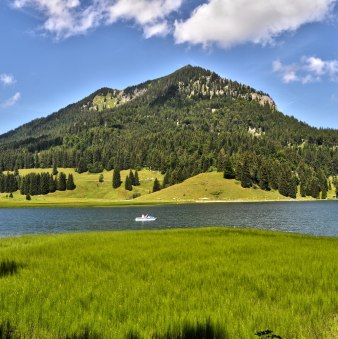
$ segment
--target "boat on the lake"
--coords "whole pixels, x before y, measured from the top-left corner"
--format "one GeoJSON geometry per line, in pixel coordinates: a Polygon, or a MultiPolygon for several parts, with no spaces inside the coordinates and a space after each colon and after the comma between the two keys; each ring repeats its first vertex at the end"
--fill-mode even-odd
{"type": "Polygon", "coordinates": [[[157,218],[153,216],[147,214],[145,215],[141,214],[143,215],[141,217],[137,217],[136,216],[135,221],[155,221],[157,218]]]}

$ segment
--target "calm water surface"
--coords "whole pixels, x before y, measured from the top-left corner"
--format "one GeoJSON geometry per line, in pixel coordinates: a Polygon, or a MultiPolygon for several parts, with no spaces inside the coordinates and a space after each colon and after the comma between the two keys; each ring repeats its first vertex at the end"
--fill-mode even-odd
{"type": "Polygon", "coordinates": [[[13,236],[25,234],[58,233],[88,231],[155,229],[184,228],[193,228],[209,226],[243,227],[326,236],[338,236],[338,201],[318,201],[314,202],[286,202],[252,203],[215,203],[176,205],[125,207],[103,208],[10,208],[0,209],[0,236],[13,236]],[[158,220],[150,222],[135,222],[134,218],[144,213],[156,216],[158,220]]]}

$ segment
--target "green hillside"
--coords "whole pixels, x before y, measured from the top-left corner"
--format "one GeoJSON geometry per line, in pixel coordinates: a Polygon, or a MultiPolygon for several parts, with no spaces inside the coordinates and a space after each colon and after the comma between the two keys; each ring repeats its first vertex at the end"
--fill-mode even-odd
{"type": "MultiPolygon", "coordinates": [[[[13,198],[9,198],[9,193],[0,193],[0,207],[21,206],[111,206],[118,204],[147,204],[170,203],[199,202],[229,202],[252,201],[274,201],[291,200],[275,190],[267,191],[261,189],[257,186],[246,188],[241,187],[241,183],[236,180],[223,179],[223,173],[215,172],[203,173],[188,179],[181,183],[168,187],[157,192],[152,193],[155,177],[163,184],[163,175],[157,171],[143,170],[139,171],[140,186],[134,186],[131,192],[125,189],[125,180],[127,175],[129,175],[129,170],[125,170],[121,171],[121,175],[122,185],[117,189],[112,189],[112,183],[113,171],[106,171],[102,172],[104,182],[99,182],[100,173],[93,174],[88,172],[79,174],[72,169],[66,168],[58,168],[59,172],[64,172],[67,176],[69,173],[73,174],[76,186],[75,190],[58,191],[44,195],[37,195],[31,196],[31,200],[27,201],[25,195],[21,195],[19,190],[13,193],[13,198]]],[[[23,169],[18,172],[22,177],[30,173],[38,173],[47,172],[52,173],[52,169],[23,169]]],[[[335,186],[328,193],[328,198],[332,198],[335,193],[335,186]]],[[[297,200],[314,199],[310,197],[302,198],[298,191],[297,200]]]]}
{"type": "Polygon", "coordinates": [[[338,175],[338,131],[329,129],[317,129],[284,114],[278,110],[274,101],[268,94],[232,80],[223,78],[211,71],[188,65],[166,76],[123,89],[102,88],[87,97],[44,118],[38,119],[0,136],[0,173],[21,168],[49,168],[55,165],[61,168],[75,168],[79,173],[109,171],[115,168],[126,170],[133,168],[150,168],[163,174],[165,178],[165,187],[173,186],[202,173],[227,170],[229,178],[236,178],[243,188],[259,187],[267,192],[276,191],[288,198],[295,198],[298,192],[303,197],[326,198],[330,192],[329,178],[338,175]]]}

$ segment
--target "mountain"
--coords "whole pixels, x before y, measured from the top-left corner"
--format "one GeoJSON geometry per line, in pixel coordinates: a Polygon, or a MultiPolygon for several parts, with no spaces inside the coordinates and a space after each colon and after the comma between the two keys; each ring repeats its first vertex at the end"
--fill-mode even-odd
{"type": "Polygon", "coordinates": [[[167,173],[165,184],[170,185],[180,182],[193,175],[215,169],[223,172],[228,167],[240,181],[243,187],[257,185],[264,189],[276,188],[291,196],[300,183],[305,195],[317,195],[325,190],[329,183],[327,177],[338,174],[338,130],[317,129],[279,112],[274,101],[268,94],[231,80],[225,79],[211,71],[188,65],[167,76],[121,90],[109,88],[102,88],[82,100],[44,118],[34,120],[0,136],[0,170],[12,170],[16,168],[49,167],[53,165],[76,168],[80,172],[89,170],[96,172],[117,167],[121,169],[149,167],[167,173]]]}

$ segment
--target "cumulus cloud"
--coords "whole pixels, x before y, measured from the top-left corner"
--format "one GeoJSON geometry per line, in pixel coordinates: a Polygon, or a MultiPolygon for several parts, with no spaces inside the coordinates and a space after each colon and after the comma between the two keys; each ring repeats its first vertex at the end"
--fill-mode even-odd
{"type": "Polygon", "coordinates": [[[201,44],[205,46],[215,43],[222,47],[227,48],[231,46],[248,42],[263,44],[271,43],[279,36],[285,32],[295,31],[301,26],[307,23],[322,21],[328,17],[332,10],[337,0],[276,0],[272,1],[260,0],[208,0],[208,2],[197,7],[186,21],[176,21],[174,35],[177,43],[182,43],[201,44]]]}
{"type": "Polygon", "coordinates": [[[306,84],[319,81],[326,79],[333,81],[338,81],[338,60],[324,60],[320,58],[312,56],[310,57],[304,56],[298,63],[288,64],[284,64],[279,60],[275,60],[272,65],[272,69],[275,73],[279,74],[281,78],[284,83],[299,82],[303,84],[306,84]]]}
{"type": "Polygon", "coordinates": [[[15,93],[12,97],[11,97],[4,102],[1,106],[3,107],[1,108],[6,108],[10,107],[14,105],[20,100],[21,96],[20,92],[15,93]]]}
{"type": "Polygon", "coordinates": [[[0,74],[0,81],[3,85],[8,86],[14,84],[16,81],[13,75],[9,74],[8,74],[2,73],[4,74],[0,74]]]}
{"type": "Polygon", "coordinates": [[[90,0],[86,1],[82,0],[14,0],[13,7],[18,9],[25,8],[30,8],[42,13],[44,20],[43,24],[41,28],[45,31],[54,35],[58,38],[66,38],[76,35],[83,34],[101,25],[109,25],[121,20],[125,20],[134,22],[144,30],[145,37],[149,37],[158,35],[162,36],[168,34],[170,30],[167,18],[171,13],[178,10],[184,0],[90,0]]]}

